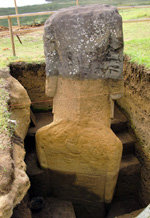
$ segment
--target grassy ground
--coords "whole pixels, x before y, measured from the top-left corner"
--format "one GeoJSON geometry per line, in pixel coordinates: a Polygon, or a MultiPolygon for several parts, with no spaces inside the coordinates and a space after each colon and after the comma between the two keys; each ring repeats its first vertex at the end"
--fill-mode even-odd
{"type": "Polygon", "coordinates": [[[150,28],[150,22],[147,22],[143,23],[127,23],[123,25],[124,33],[124,38],[125,42],[124,43],[125,45],[124,52],[131,57],[131,60],[138,63],[139,64],[145,65],[148,68],[150,68],[150,28]]]}
{"type": "Polygon", "coordinates": [[[22,36],[20,36],[20,38],[22,42],[22,44],[21,45],[16,37],[14,38],[15,40],[16,52],[17,56],[15,57],[12,56],[11,44],[10,39],[9,37],[5,37],[1,38],[0,43],[0,51],[1,49],[0,56],[0,67],[4,67],[10,63],[11,62],[16,61],[20,61],[33,62],[33,61],[37,62],[44,61],[43,44],[42,36],[43,32],[44,31],[38,31],[38,33],[33,32],[35,33],[26,34],[22,36]]]}
{"type": "MultiPolygon", "coordinates": [[[[43,30],[41,30],[36,32],[24,35],[20,37],[23,44],[21,45],[15,36],[15,41],[17,57],[13,57],[12,54],[11,47],[10,38],[4,37],[0,39],[0,67],[4,67],[8,64],[13,61],[24,61],[31,62],[36,61],[41,62],[39,61],[44,61],[43,44],[42,38],[43,30]]],[[[127,23],[123,25],[125,45],[125,53],[129,55],[132,60],[140,64],[144,64],[148,68],[150,68],[150,22],[146,22],[142,23],[127,23]]],[[[125,10],[119,11],[124,20],[144,18],[150,17],[150,8],[146,8],[144,9],[135,9],[125,10]]],[[[149,3],[150,1],[130,1],[130,5],[133,4],[142,4],[149,3]]],[[[59,8],[59,4],[63,2],[60,0],[55,0],[53,4],[58,6],[59,8]]],[[[117,1],[121,6],[122,1],[111,0],[114,5],[117,1]]],[[[64,4],[70,4],[70,0],[66,0],[64,4]]],[[[129,1],[123,1],[124,5],[129,3],[129,1]]],[[[81,4],[84,3],[84,0],[79,0],[81,4]]],[[[39,6],[37,6],[36,10],[39,11],[39,6]]],[[[92,0],[88,0],[86,2],[88,3],[92,0]]],[[[102,2],[108,3],[107,0],[102,2]]],[[[46,10],[46,8],[42,8],[42,10],[46,10]]],[[[91,1],[96,3],[96,0],[91,1]]],[[[26,6],[22,8],[27,8],[26,6]]],[[[43,20],[43,18],[38,17],[43,20]]],[[[71,2],[74,4],[74,1],[71,2]]],[[[40,20],[37,21],[40,22],[40,20]]]]}
{"type": "Polygon", "coordinates": [[[130,56],[132,61],[134,62],[138,62],[136,63],[144,65],[148,68],[150,68],[150,38],[144,38],[146,39],[142,39],[134,40],[136,39],[126,42],[125,43],[125,53],[129,55],[130,56]]]}

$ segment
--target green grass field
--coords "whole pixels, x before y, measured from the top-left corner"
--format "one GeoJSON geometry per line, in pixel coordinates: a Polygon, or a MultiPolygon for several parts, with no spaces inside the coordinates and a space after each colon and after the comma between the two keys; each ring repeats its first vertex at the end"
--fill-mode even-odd
{"type": "Polygon", "coordinates": [[[20,36],[20,38],[22,42],[22,44],[21,45],[16,37],[14,38],[15,40],[16,52],[17,56],[15,57],[12,56],[12,52],[10,38],[8,37],[1,38],[0,43],[0,67],[4,67],[10,63],[10,62],[17,61],[36,62],[44,61],[43,44],[42,36],[43,32],[44,31],[40,31],[37,33],[33,32],[33,33],[22,35],[24,36],[20,36]]]}
{"type": "MultiPolygon", "coordinates": [[[[42,38],[43,32],[42,30],[21,36],[20,37],[23,44],[21,45],[16,37],[15,38],[16,51],[17,55],[16,57],[13,57],[11,47],[10,38],[4,37],[0,39],[0,67],[4,67],[10,63],[14,61],[39,62],[44,61],[43,44],[42,38]]],[[[148,68],[150,68],[150,22],[145,22],[141,23],[127,23],[123,25],[124,36],[125,46],[124,52],[130,56],[131,60],[144,65],[148,68]]],[[[142,9],[135,9],[125,10],[119,11],[124,20],[144,18],[150,17],[150,8],[146,8],[142,9]]],[[[64,3],[60,0],[54,0],[53,4],[48,4],[50,8],[45,5],[39,6],[34,6],[34,11],[56,10],[61,7],[66,7],[70,5],[70,4],[74,5],[75,1],[66,0],[64,3]]],[[[106,3],[111,3],[114,5],[137,5],[150,4],[150,1],[144,1],[136,0],[132,1],[124,0],[126,1],[116,0],[109,0],[102,1],[92,0],[92,4],[93,3],[99,3],[97,2],[106,3]]],[[[33,7],[31,6],[29,7],[23,7],[19,9],[19,13],[29,12],[33,12],[33,7]]],[[[40,23],[45,21],[45,16],[40,16],[34,19],[34,23],[40,23]]],[[[33,21],[31,17],[28,17],[21,21],[22,24],[31,24],[33,21]]],[[[85,4],[85,2],[90,3],[91,0],[79,0],[80,4],[85,4]]],[[[8,14],[8,10],[3,11],[4,14],[8,14]]],[[[0,8],[0,16],[2,13],[0,8]]],[[[9,10],[12,14],[12,9],[9,10]]]]}

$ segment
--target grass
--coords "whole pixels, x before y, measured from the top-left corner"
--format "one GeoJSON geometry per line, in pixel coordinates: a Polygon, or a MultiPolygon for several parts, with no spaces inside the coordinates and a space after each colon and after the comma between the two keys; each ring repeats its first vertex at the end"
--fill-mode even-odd
{"type": "Polygon", "coordinates": [[[122,16],[123,20],[137,19],[146,18],[150,18],[150,8],[146,8],[142,9],[144,8],[140,8],[138,9],[122,10],[119,11],[120,15],[122,16]]]}
{"type": "MultiPolygon", "coordinates": [[[[4,87],[5,81],[4,79],[0,78],[0,134],[4,133],[7,134],[8,132],[8,123],[9,123],[8,121],[10,117],[10,115],[7,109],[7,101],[9,98],[8,93],[4,87]]],[[[2,146],[3,145],[0,145],[0,149],[2,146]]]]}
{"type": "Polygon", "coordinates": [[[20,37],[21,38],[22,44],[21,45],[16,37],[15,38],[16,53],[18,55],[15,57],[12,56],[12,54],[10,38],[6,37],[2,38],[0,42],[0,67],[4,67],[10,63],[11,62],[25,61],[28,62],[37,62],[44,61],[43,44],[42,36],[43,32],[42,30],[42,32],[34,33],[27,34],[20,37]]]}
{"type": "Polygon", "coordinates": [[[131,61],[136,62],[139,64],[145,65],[148,68],[150,68],[150,48],[149,50],[150,46],[150,36],[149,38],[141,39],[136,39],[128,41],[125,42],[125,53],[131,57],[131,61]]]}
{"type": "Polygon", "coordinates": [[[149,25],[150,27],[150,22],[144,22],[142,23],[127,23],[123,25],[124,39],[124,52],[131,57],[131,60],[139,64],[145,65],[146,68],[150,68],[150,30],[149,25]]]}
{"type": "MultiPolygon", "coordinates": [[[[13,57],[12,55],[10,39],[7,37],[1,38],[0,43],[0,67],[4,67],[11,62],[23,61],[30,62],[39,62],[44,61],[43,43],[42,38],[43,31],[37,31],[39,32],[30,33],[20,37],[23,44],[21,45],[15,36],[15,41],[16,51],[17,57],[13,57]]],[[[124,36],[125,44],[125,53],[130,56],[132,60],[140,64],[144,64],[146,67],[150,68],[150,53],[148,48],[150,47],[150,22],[146,22],[142,23],[127,23],[123,25],[124,36]]],[[[55,10],[61,7],[67,7],[75,4],[75,1],[65,0],[67,1],[58,0],[54,0],[52,4],[34,6],[23,7],[19,8],[19,13],[38,11],[55,10]]],[[[119,11],[124,20],[144,18],[150,18],[150,8],[145,8],[143,9],[137,9],[123,10],[119,11]]],[[[145,1],[135,0],[131,1],[125,0],[124,1],[118,0],[92,0],[92,3],[107,3],[115,5],[139,5],[150,4],[150,1],[145,1]]],[[[22,24],[43,23],[47,16],[39,16],[35,18],[30,17],[24,18],[21,21],[22,24]]],[[[12,13],[13,9],[9,9],[1,10],[0,8],[0,15],[5,14],[12,13]]],[[[79,0],[80,4],[86,4],[91,3],[91,0],[79,0]]]]}

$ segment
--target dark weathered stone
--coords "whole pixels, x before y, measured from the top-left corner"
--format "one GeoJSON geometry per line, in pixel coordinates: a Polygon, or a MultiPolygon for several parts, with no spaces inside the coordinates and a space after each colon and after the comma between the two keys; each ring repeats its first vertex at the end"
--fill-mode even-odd
{"type": "Polygon", "coordinates": [[[47,71],[46,86],[46,92],[47,96],[54,97],[53,104],[54,121],[50,124],[42,127],[36,133],[36,149],[39,162],[42,168],[49,169],[51,173],[50,186],[54,195],[64,199],[68,199],[75,203],[81,201],[82,203],[89,202],[95,205],[102,203],[101,207],[106,203],[110,203],[112,199],[118,175],[122,153],[122,143],[114,134],[110,128],[110,119],[113,109],[113,100],[121,97],[123,92],[123,84],[121,79],[122,63],[122,49],[123,45],[122,38],[122,25],[121,18],[115,7],[95,5],[96,6],[76,7],[60,10],[46,22],[44,38],[45,42],[46,66],[47,71]]]}
{"type": "Polygon", "coordinates": [[[73,7],[65,9],[62,9],[57,12],[48,19],[45,24],[44,43],[44,47],[46,59],[46,68],[47,76],[61,75],[66,77],[71,76],[79,78],[90,78],[94,79],[99,78],[106,78],[117,79],[122,77],[123,63],[123,43],[122,24],[122,20],[116,8],[111,6],[105,5],[91,5],[93,6],[77,7],[73,7]]]}

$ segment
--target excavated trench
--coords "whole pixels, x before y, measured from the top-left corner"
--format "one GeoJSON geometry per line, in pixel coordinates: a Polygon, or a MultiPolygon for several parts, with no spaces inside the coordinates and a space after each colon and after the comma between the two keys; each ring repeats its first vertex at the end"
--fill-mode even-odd
{"type": "MultiPolygon", "coordinates": [[[[31,110],[31,122],[25,141],[25,146],[26,154],[25,161],[27,165],[27,173],[30,179],[31,187],[25,199],[26,208],[30,208],[32,212],[32,217],[41,218],[55,217],[70,218],[74,217],[81,218],[94,218],[99,217],[103,213],[103,217],[111,218],[137,210],[143,207],[143,206],[139,197],[141,176],[141,170],[140,163],[136,156],[136,145],[138,141],[130,127],[130,123],[127,117],[119,106],[115,103],[115,112],[111,127],[114,132],[120,139],[123,145],[123,153],[118,180],[113,200],[111,205],[105,205],[105,211],[101,211],[101,208],[94,206],[69,202],[67,199],[58,199],[57,194],[52,192],[54,191],[49,188],[49,184],[53,175],[49,170],[42,169],[39,164],[37,158],[35,144],[35,134],[38,129],[52,122],[53,121],[52,106],[52,99],[46,97],[44,88],[45,86],[45,64],[31,64],[19,63],[10,65],[11,75],[15,77],[26,89],[32,102],[33,102],[31,110]]],[[[15,208],[13,218],[17,218],[21,205],[21,204],[15,208]]]]}
{"type": "MultiPolygon", "coordinates": [[[[27,205],[31,209],[32,213],[32,217],[46,218],[51,217],[60,217],[65,218],[70,217],[70,218],[74,217],[81,218],[85,217],[88,218],[98,218],[102,212],[101,208],[88,205],[79,204],[66,201],[57,198],[57,194],[52,192],[54,190],[49,189],[49,185],[51,178],[51,174],[49,170],[45,170],[41,169],[37,158],[35,144],[35,134],[38,129],[48,124],[53,121],[53,116],[51,111],[47,111],[43,112],[38,111],[31,115],[32,120],[25,141],[25,145],[26,155],[25,160],[27,167],[27,173],[30,179],[31,184],[31,188],[28,192],[28,196],[27,205]]],[[[140,176],[140,164],[138,160],[135,155],[135,147],[136,139],[133,133],[129,127],[128,120],[124,114],[116,104],[115,107],[115,114],[111,127],[115,134],[119,137],[123,144],[123,155],[120,170],[119,176],[113,200],[110,205],[105,205],[105,211],[103,211],[104,217],[109,218],[132,212],[133,211],[138,210],[142,207],[139,201],[138,195],[140,176]]]]}
{"type": "MultiPolygon", "coordinates": [[[[115,116],[112,122],[111,128],[115,133],[121,140],[123,144],[123,156],[119,176],[117,185],[113,201],[111,205],[105,205],[105,217],[109,218],[131,212],[140,209],[141,207],[139,200],[138,195],[140,176],[140,164],[138,160],[135,155],[135,147],[136,139],[131,130],[128,126],[128,121],[126,117],[116,105],[115,108],[115,116]]],[[[51,202],[49,205],[48,203],[51,198],[57,198],[53,192],[54,191],[49,189],[50,175],[49,171],[41,169],[38,163],[36,154],[35,141],[35,134],[38,129],[48,124],[53,121],[53,117],[52,112],[48,111],[46,112],[39,112],[34,113],[34,117],[28,132],[25,142],[26,156],[25,161],[27,165],[27,173],[30,179],[31,183],[31,187],[29,191],[30,201],[37,198],[42,197],[41,205],[38,206],[42,209],[38,211],[34,211],[34,208],[30,205],[32,209],[32,217],[50,217],[52,208],[51,207],[51,202]]],[[[101,212],[99,208],[93,207],[92,206],[89,210],[89,206],[78,204],[72,204],[75,211],[76,217],[81,218],[83,217],[92,218],[98,217],[101,212]]],[[[66,209],[68,213],[67,217],[72,217],[69,214],[72,207],[71,201],[69,207],[66,209]]]]}

